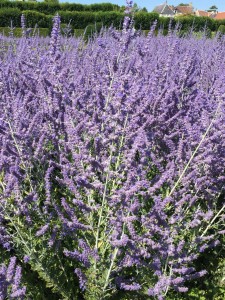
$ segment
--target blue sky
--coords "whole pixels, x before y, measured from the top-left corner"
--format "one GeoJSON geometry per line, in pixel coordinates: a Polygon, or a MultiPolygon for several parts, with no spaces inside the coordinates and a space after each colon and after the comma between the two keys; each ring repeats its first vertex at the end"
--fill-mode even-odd
{"type": "MultiPolygon", "coordinates": [[[[225,0],[192,0],[192,3],[194,7],[194,8],[199,9],[205,10],[209,8],[210,6],[215,5],[217,6],[219,11],[225,11],[225,0]]],[[[126,0],[98,0],[60,0],[60,2],[65,2],[76,3],[87,4],[100,3],[104,2],[105,3],[109,2],[114,4],[123,5],[126,3],[126,0]]],[[[166,1],[162,0],[135,0],[134,2],[138,4],[138,6],[142,7],[146,7],[149,11],[152,11],[155,6],[161,4],[166,1]]],[[[168,1],[168,4],[174,5],[178,5],[180,3],[190,3],[191,1],[187,0],[188,1],[182,0],[170,0],[172,1],[168,1]]]]}

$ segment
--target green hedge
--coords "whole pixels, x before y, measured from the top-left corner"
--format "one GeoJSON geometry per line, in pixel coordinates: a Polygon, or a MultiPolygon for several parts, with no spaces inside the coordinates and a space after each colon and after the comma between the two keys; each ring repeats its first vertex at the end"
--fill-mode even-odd
{"type": "Polygon", "coordinates": [[[82,36],[85,40],[89,40],[88,39],[93,37],[96,33],[99,33],[102,27],[102,23],[94,23],[96,24],[92,24],[88,25],[85,29],[74,29],[74,35],[75,37],[79,37],[82,36]]]}
{"type": "Polygon", "coordinates": [[[218,30],[220,25],[225,25],[225,19],[221,20],[219,20],[217,21],[218,25],[218,30]]]}
{"type": "MultiPolygon", "coordinates": [[[[125,14],[118,12],[94,12],[96,13],[85,11],[87,12],[79,12],[73,11],[75,12],[65,11],[59,11],[59,15],[61,16],[61,23],[70,23],[73,28],[82,29],[86,28],[90,24],[101,23],[105,26],[109,26],[113,25],[118,28],[122,23],[125,14]]],[[[27,27],[34,27],[36,23],[40,27],[47,28],[51,28],[53,15],[47,15],[36,11],[28,10],[21,11],[17,9],[11,8],[6,9],[0,9],[0,26],[5,27],[9,26],[12,19],[13,21],[13,25],[20,28],[20,21],[22,12],[25,15],[27,23],[27,27]]]]}
{"type": "Polygon", "coordinates": [[[119,28],[122,23],[124,16],[124,14],[119,12],[95,12],[97,13],[89,12],[78,12],[60,11],[59,14],[61,17],[61,22],[64,23],[70,23],[73,29],[83,29],[87,27],[87,26],[91,24],[100,23],[107,27],[112,25],[118,28],[119,28]]]}
{"type": "Polygon", "coordinates": [[[120,10],[120,9],[119,5],[117,5],[110,3],[98,3],[100,4],[95,3],[97,4],[86,5],[84,6],[84,10],[89,11],[97,12],[100,11],[105,11],[103,12],[109,11],[107,12],[112,11],[116,11],[120,10]]]}
{"type": "Polygon", "coordinates": [[[185,31],[187,31],[191,29],[189,28],[193,28],[194,31],[203,31],[206,26],[209,30],[214,31],[218,30],[219,25],[218,21],[208,17],[204,17],[188,16],[180,16],[175,18],[176,23],[178,23],[181,25],[181,29],[185,31]]]}
{"type": "Polygon", "coordinates": [[[56,12],[61,11],[89,11],[93,12],[102,11],[108,12],[106,11],[117,11],[121,8],[117,5],[116,5],[109,3],[104,3],[88,5],[84,5],[75,3],[69,3],[51,4],[43,2],[36,2],[10,1],[0,1],[0,9],[3,8],[16,8],[20,10],[20,11],[29,10],[34,10],[38,12],[43,13],[50,15],[54,15],[56,12]]]}
{"type": "Polygon", "coordinates": [[[138,29],[149,30],[151,25],[156,19],[159,24],[159,22],[160,18],[158,13],[153,13],[140,12],[136,13],[134,17],[135,25],[136,29],[138,29]]]}
{"type": "Polygon", "coordinates": [[[0,9],[0,27],[5,27],[10,26],[11,20],[13,20],[13,25],[17,27],[21,25],[21,13],[19,9],[13,8],[9,8],[7,9],[0,9]]]}
{"type": "Polygon", "coordinates": [[[225,25],[223,25],[221,24],[218,29],[218,30],[221,34],[225,34],[225,25]]]}
{"type": "Polygon", "coordinates": [[[114,11],[115,12],[110,11],[112,12],[97,12],[95,15],[96,19],[94,20],[99,23],[102,23],[104,26],[109,27],[112,25],[117,28],[121,28],[123,23],[124,15],[123,13],[114,11]]]}
{"type": "Polygon", "coordinates": [[[70,23],[73,28],[81,29],[85,28],[88,24],[93,23],[95,23],[96,18],[95,17],[95,13],[89,12],[76,12],[60,11],[59,14],[61,18],[61,22],[64,23],[70,23]]]}
{"type": "MultiPolygon", "coordinates": [[[[157,29],[163,28],[165,32],[168,30],[169,22],[174,27],[177,23],[180,24],[182,32],[188,32],[192,27],[195,32],[204,30],[206,25],[209,32],[217,32],[220,25],[225,25],[225,20],[218,21],[207,17],[183,16],[177,17],[171,20],[169,18],[161,17],[156,13],[137,12],[134,17],[135,25],[135,29],[149,30],[152,23],[156,20],[158,21],[157,29]]],[[[58,12],[61,17],[61,22],[65,24],[70,23],[73,29],[83,29],[91,24],[100,23],[105,26],[108,27],[112,25],[117,28],[121,28],[124,17],[124,13],[117,11],[100,11],[96,12],[88,11],[67,11],[61,10],[58,12]]],[[[52,29],[52,19],[54,14],[49,14],[40,12],[33,10],[19,10],[19,8],[0,8],[0,27],[8,27],[13,20],[13,26],[20,27],[21,14],[24,13],[27,21],[27,27],[33,27],[37,24],[39,27],[52,29]]],[[[35,5],[38,3],[29,3],[30,5],[35,5]]],[[[43,5],[47,3],[39,3],[43,5]]],[[[23,2],[17,2],[22,4],[23,2]]]]}
{"type": "MultiPolygon", "coordinates": [[[[27,27],[35,27],[36,23],[38,26],[38,27],[49,28],[51,28],[52,24],[52,17],[51,15],[47,15],[42,13],[30,10],[28,10],[21,12],[25,15],[26,23],[27,27]]],[[[20,14],[21,16],[21,13],[20,14]]]]}

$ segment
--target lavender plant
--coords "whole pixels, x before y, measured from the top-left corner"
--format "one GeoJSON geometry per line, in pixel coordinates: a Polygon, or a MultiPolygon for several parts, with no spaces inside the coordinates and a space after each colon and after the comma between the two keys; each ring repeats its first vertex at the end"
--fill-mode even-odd
{"type": "Polygon", "coordinates": [[[20,284],[21,278],[21,267],[17,265],[16,267],[16,257],[11,257],[9,264],[7,268],[4,264],[0,267],[0,299],[5,300],[9,295],[9,299],[23,299],[27,288],[23,287],[21,288],[20,284]]]}
{"type": "MultiPolygon", "coordinates": [[[[87,42],[69,36],[65,37],[60,36],[60,19],[57,15],[53,21],[52,38],[41,38],[34,36],[28,39],[3,38],[9,43],[14,42],[1,56],[0,67],[0,241],[1,251],[17,257],[22,262],[25,273],[37,274],[41,282],[51,289],[57,299],[111,299],[122,293],[128,299],[141,298],[164,299],[173,291],[183,293],[188,291],[187,282],[205,275],[208,271],[197,267],[196,260],[204,251],[217,246],[223,233],[224,208],[225,150],[225,81],[224,37],[216,37],[211,40],[204,37],[197,39],[191,35],[181,38],[176,30],[171,30],[167,36],[154,35],[155,23],[147,37],[134,30],[132,18],[126,16],[122,32],[112,29],[103,29],[99,36],[87,42]]],[[[27,297],[34,297],[32,286],[27,279],[27,297]]]]}

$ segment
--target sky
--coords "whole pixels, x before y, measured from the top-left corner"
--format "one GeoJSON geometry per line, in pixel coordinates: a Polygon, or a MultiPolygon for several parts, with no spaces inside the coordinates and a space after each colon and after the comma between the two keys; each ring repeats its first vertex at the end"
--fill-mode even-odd
{"type": "MultiPolygon", "coordinates": [[[[169,0],[167,1],[169,5],[177,5],[180,3],[188,3],[192,2],[193,7],[196,9],[207,10],[210,6],[215,5],[217,6],[219,11],[225,11],[225,0],[185,0],[169,0]]],[[[60,0],[60,2],[80,3],[83,4],[104,3],[111,3],[121,5],[119,6],[125,5],[126,1],[127,0],[60,0]]],[[[134,0],[134,2],[138,4],[138,6],[142,8],[145,7],[149,10],[147,11],[152,11],[156,5],[162,4],[166,0],[134,0]]]]}

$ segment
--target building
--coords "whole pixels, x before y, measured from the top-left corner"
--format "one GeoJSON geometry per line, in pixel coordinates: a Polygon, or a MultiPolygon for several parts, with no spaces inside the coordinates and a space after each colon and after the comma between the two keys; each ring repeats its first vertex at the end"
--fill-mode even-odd
{"type": "Polygon", "coordinates": [[[218,12],[214,17],[215,20],[224,20],[225,18],[225,12],[218,12]]]}
{"type": "Polygon", "coordinates": [[[160,16],[167,17],[173,17],[175,16],[175,12],[173,11],[172,7],[167,4],[167,2],[166,2],[162,4],[157,6],[154,8],[153,12],[155,12],[159,13],[160,16]]]}
{"type": "Polygon", "coordinates": [[[192,3],[188,4],[190,5],[179,5],[175,7],[175,11],[176,15],[193,15],[194,13],[194,9],[192,5],[192,3]]]}
{"type": "Polygon", "coordinates": [[[215,12],[211,12],[200,10],[196,10],[195,13],[196,16],[203,17],[209,17],[213,15],[214,13],[215,12]]]}

